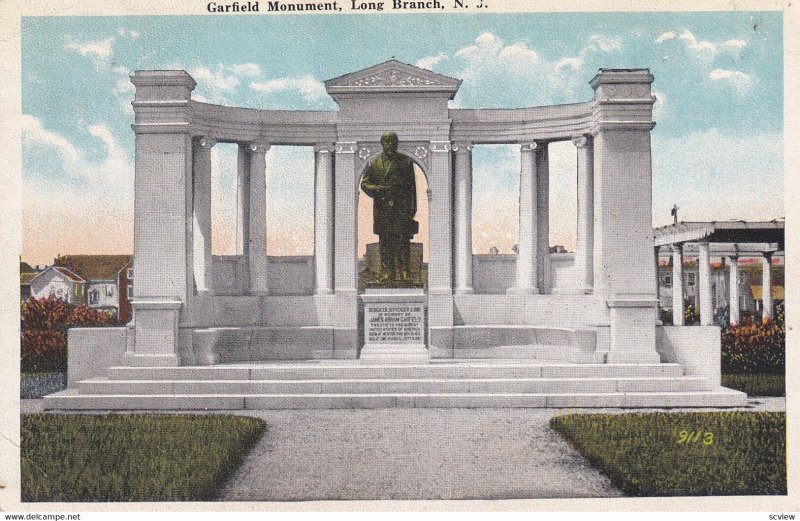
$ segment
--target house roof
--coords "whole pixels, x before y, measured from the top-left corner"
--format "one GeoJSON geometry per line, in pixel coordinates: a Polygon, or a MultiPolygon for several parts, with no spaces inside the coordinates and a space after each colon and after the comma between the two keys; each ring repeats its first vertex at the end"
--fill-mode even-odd
{"type": "Polygon", "coordinates": [[[118,273],[132,262],[132,255],[66,255],[55,258],[54,266],[66,267],[87,280],[107,280],[116,279],[118,273]]]}
{"type": "Polygon", "coordinates": [[[76,282],[85,282],[84,278],[67,268],[58,266],[53,266],[52,269],[64,276],[69,280],[76,282]]]}

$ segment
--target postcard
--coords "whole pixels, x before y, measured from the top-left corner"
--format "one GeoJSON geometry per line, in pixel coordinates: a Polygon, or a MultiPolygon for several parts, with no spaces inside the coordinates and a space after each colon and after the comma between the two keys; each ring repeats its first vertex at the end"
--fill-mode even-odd
{"type": "Polygon", "coordinates": [[[61,514],[132,510],[167,511],[394,510],[728,510],[794,515],[798,502],[789,478],[795,465],[793,350],[794,268],[790,259],[796,194],[795,103],[786,88],[796,80],[797,7],[778,3],[645,6],[612,2],[569,3],[474,0],[193,1],[15,5],[3,13],[4,111],[3,204],[3,440],[0,505],[5,512],[61,514]]]}

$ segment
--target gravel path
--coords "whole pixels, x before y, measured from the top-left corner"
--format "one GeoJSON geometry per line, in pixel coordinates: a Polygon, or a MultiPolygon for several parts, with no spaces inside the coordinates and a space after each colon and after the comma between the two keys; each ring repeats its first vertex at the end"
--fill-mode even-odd
{"type": "Polygon", "coordinates": [[[243,413],[265,419],[271,427],[222,493],[220,499],[258,501],[291,500],[421,499],[500,499],[588,497],[619,497],[621,493],[548,427],[548,421],[555,411],[544,409],[402,409],[344,410],[254,411],[243,413]]]}

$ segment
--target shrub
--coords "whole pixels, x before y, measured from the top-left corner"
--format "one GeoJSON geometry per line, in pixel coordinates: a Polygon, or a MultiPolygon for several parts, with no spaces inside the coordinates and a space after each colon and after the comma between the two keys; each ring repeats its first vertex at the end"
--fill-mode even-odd
{"type": "Polygon", "coordinates": [[[745,318],[739,325],[726,327],[722,333],[722,374],[785,374],[785,327],[782,313],[777,313],[775,321],[760,323],[751,318],[745,318]]]}
{"type": "Polygon", "coordinates": [[[67,368],[67,342],[66,335],[61,330],[35,329],[23,331],[21,343],[21,369],[25,372],[46,372],[50,371],[65,372],[67,368]]]}
{"type": "Polygon", "coordinates": [[[106,312],[89,308],[83,305],[74,305],[52,297],[42,299],[30,298],[21,305],[21,368],[23,372],[66,371],[67,361],[67,328],[74,327],[105,326],[117,324],[114,316],[106,312]]]}

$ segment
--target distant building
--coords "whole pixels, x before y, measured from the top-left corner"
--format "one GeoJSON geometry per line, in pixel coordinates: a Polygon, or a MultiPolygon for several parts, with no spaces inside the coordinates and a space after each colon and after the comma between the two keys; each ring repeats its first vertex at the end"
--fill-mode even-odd
{"type": "Polygon", "coordinates": [[[50,296],[75,304],[83,304],[91,308],[105,311],[111,313],[124,323],[130,320],[131,311],[130,302],[133,292],[133,272],[132,255],[67,255],[56,257],[54,264],[32,278],[30,282],[30,296],[37,298],[46,298],[50,296]]]}

